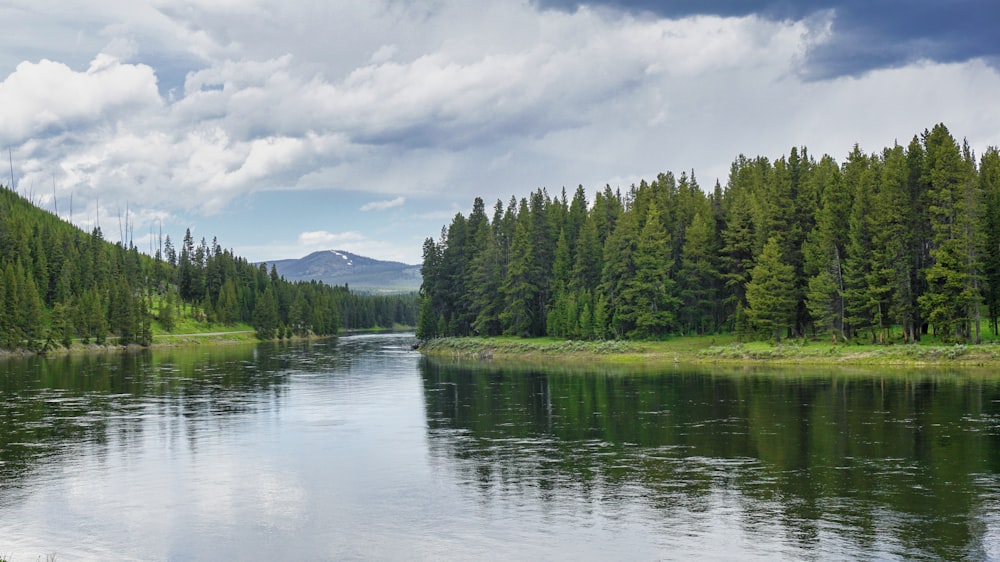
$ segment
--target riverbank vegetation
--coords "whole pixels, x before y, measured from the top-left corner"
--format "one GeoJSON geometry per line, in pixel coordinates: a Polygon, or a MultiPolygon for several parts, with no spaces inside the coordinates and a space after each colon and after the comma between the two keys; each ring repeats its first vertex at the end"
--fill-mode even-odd
{"type": "MultiPolygon", "coordinates": [[[[737,157],[725,184],[703,192],[693,173],[665,173],[623,191],[606,186],[589,202],[584,188],[552,198],[543,188],[520,200],[496,201],[491,218],[478,197],[468,218],[458,213],[437,240],[425,240],[418,337],[426,339],[448,336],[508,336],[590,341],[619,340],[638,342],[694,335],[731,338],[733,342],[705,354],[746,357],[759,353],[751,342],[767,341],[784,350],[802,340],[801,354],[825,344],[830,353],[848,352],[843,342],[873,344],[939,342],[949,350],[997,337],[1000,314],[1000,156],[994,146],[978,157],[941,124],[914,136],[906,146],[896,144],[871,154],[854,145],[842,165],[826,154],[817,160],[802,146],[777,159],[737,157]]],[[[921,347],[904,347],[898,354],[938,354],[921,347]]]]}
{"type": "Polygon", "coordinates": [[[251,331],[258,340],[333,335],[340,329],[363,329],[416,324],[416,294],[368,295],[352,293],[346,286],[331,286],[315,281],[290,282],[279,276],[274,267],[251,263],[223,248],[216,240],[196,242],[188,229],[178,249],[167,236],[151,255],[143,254],[131,241],[127,217],[121,231],[124,242],[108,243],[99,227],[88,233],[40,208],[9,188],[0,187],[0,350],[37,352],[95,344],[150,345],[159,334],[234,332],[251,331]]]}
{"type": "Polygon", "coordinates": [[[897,345],[844,343],[797,340],[739,342],[733,334],[714,336],[680,336],[660,341],[595,340],[587,341],[543,337],[528,339],[508,336],[488,337],[449,337],[426,340],[419,347],[425,355],[447,359],[536,363],[541,367],[557,359],[559,364],[600,365],[622,365],[659,367],[676,364],[755,364],[882,366],[988,366],[1000,359],[1000,344],[992,343],[981,345],[929,343],[897,345]]]}

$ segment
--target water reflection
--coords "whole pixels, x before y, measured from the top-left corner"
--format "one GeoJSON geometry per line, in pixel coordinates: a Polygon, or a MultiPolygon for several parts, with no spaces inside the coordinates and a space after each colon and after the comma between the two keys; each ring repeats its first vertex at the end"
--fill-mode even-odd
{"type": "Polygon", "coordinates": [[[1000,387],[996,380],[954,375],[807,373],[726,373],[683,370],[637,376],[613,374],[543,372],[536,369],[471,368],[428,359],[421,364],[433,458],[442,470],[455,470],[477,490],[480,501],[540,501],[558,505],[557,512],[599,510],[611,519],[634,515],[638,505],[652,510],[652,524],[726,542],[734,539],[717,536],[719,528],[734,521],[750,552],[756,543],[792,557],[986,558],[997,553],[996,505],[1000,466],[1000,387]]]}
{"type": "Polygon", "coordinates": [[[347,336],[337,341],[36,359],[0,364],[0,556],[18,562],[57,553],[59,559],[574,559],[1000,559],[999,396],[997,379],[954,374],[724,372],[625,370],[478,368],[426,361],[408,349],[409,336],[347,336]]]}
{"type": "Polygon", "coordinates": [[[396,536],[428,520],[426,494],[414,497],[408,509],[398,499],[429,487],[413,484],[416,477],[427,478],[423,405],[416,365],[419,355],[409,350],[413,335],[351,336],[329,341],[165,350],[132,354],[100,354],[0,362],[0,558],[13,561],[42,559],[53,553],[60,559],[339,559],[371,554],[384,560],[416,546],[375,540],[379,536],[396,536]]]}
{"type": "Polygon", "coordinates": [[[225,430],[241,417],[280,407],[294,348],[235,346],[160,352],[101,353],[0,362],[0,488],[17,485],[19,477],[84,448],[99,456],[128,449],[141,443],[149,420],[156,420],[159,432],[170,441],[196,450],[201,433],[225,430]]]}

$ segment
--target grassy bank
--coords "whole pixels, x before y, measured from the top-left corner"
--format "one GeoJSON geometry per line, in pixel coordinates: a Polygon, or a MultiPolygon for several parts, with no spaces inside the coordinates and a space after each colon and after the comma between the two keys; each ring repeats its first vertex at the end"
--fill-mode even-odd
{"type": "MultiPolygon", "coordinates": [[[[55,356],[78,353],[134,351],[133,350],[213,345],[255,344],[260,342],[255,333],[249,326],[241,325],[232,326],[210,325],[203,325],[199,328],[190,328],[191,331],[177,331],[166,333],[154,331],[153,342],[147,346],[133,344],[126,346],[118,345],[116,336],[108,336],[102,345],[93,340],[86,342],[79,339],[74,340],[68,348],[58,345],[45,351],[44,355],[55,356]]],[[[0,350],[0,358],[16,358],[37,355],[36,351],[20,349],[16,350],[0,350]]],[[[312,339],[320,339],[295,337],[291,340],[312,339]]]]}
{"type": "Polygon", "coordinates": [[[982,366],[1000,365],[1000,344],[962,345],[925,344],[909,345],[862,345],[851,343],[837,344],[791,340],[777,344],[765,342],[737,342],[731,335],[679,337],[663,341],[604,341],[596,342],[570,341],[547,338],[527,339],[502,337],[494,338],[440,338],[423,343],[420,350],[427,355],[478,360],[506,359],[547,361],[592,362],[604,364],[736,364],[843,365],[847,366],[872,365],[922,366],[927,365],[982,366]]]}

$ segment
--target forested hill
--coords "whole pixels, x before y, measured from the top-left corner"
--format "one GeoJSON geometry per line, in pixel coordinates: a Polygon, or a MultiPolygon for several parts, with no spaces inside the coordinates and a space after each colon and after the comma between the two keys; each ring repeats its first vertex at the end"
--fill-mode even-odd
{"type": "Polygon", "coordinates": [[[913,342],[929,332],[950,341],[979,341],[983,316],[995,336],[1000,312],[1000,156],[993,146],[977,159],[966,143],[959,144],[942,123],[914,137],[907,146],[894,145],[868,155],[855,146],[842,164],[825,155],[816,160],[803,146],[774,161],[740,156],[733,162],[727,183],[704,192],[692,175],[665,173],[622,192],[606,186],[590,203],[582,186],[572,196],[550,197],[543,189],[506,205],[498,200],[490,217],[480,198],[469,216],[456,215],[440,240],[425,240],[418,336],[498,334],[576,338],[653,338],[667,335],[727,332],[772,339],[790,336],[913,342]]]}
{"type": "Polygon", "coordinates": [[[333,335],[340,327],[365,328],[403,324],[413,325],[416,315],[415,302],[353,295],[344,287],[333,287],[317,282],[290,282],[280,277],[274,269],[252,264],[215,243],[195,242],[188,231],[178,250],[167,237],[162,251],[152,256],[141,254],[134,245],[112,244],[105,241],[99,228],[88,233],[33,205],[11,189],[0,187],[0,349],[42,350],[57,345],[69,346],[73,341],[104,343],[112,337],[117,344],[149,344],[155,333],[172,331],[180,318],[208,325],[248,324],[264,339],[297,334],[333,335]]]}

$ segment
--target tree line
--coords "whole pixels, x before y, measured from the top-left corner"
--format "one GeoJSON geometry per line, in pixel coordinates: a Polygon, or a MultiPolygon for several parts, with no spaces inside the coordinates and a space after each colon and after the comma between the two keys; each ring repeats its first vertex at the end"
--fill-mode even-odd
{"type": "Polygon", "coordinates": [[[733,333],[746,338],[823,337],[836,341],[913,342],[930,333],[945,341],[981,341],[983,315],[996,336],[1000,314],[1000,154],[991,146],[978,160],[966,141],[960,145],[942,123],[913,137],[906,147],[897,144],[867,155],[856,144],[841,165],[827,154],[817,160],[802,146],[777,159],[736,157],[724,187],[717,181],[713,190],[703,191],[693,175],[665,173],[623,191],[606,186],[590,202],[582,185],[572,196],[551,197],[544,189],[494,205],[490,218],[480,197],[467,218],[459,212],[438,238],[424,241],[418,337],[482,335],[549,336],[580,339],[656,338],[677,334],[733,333]]]}
{"type": "Polygon", "coordinates": [[[196,243],[188,228],[178,249],[168,237],[152,256],[141,253],[134,244],[108,243],[98,227],[88,233],[35,206],[15,192],[0,185],[0,349],[24,349],[38,351],[58,345],[69,347],[74,340],[103,344],[113,337],[118,344],[150,344],[155,329],[171,333],[183,314],[200,322],[229,325],[248,323],[262,340],[289,336],[334,335],[346,319],[354,329],[415,323],[417,303],[414,295],[376,296],[354,294],[345,286],[331,286],[315,281],[288,282],[265,264],[253,264],[223,248],[216,241],[196,243]]]}

